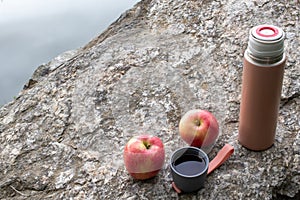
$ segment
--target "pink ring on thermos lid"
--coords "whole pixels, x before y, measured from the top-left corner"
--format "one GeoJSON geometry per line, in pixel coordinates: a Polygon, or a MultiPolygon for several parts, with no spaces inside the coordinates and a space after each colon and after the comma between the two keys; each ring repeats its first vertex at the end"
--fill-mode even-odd
{"type": "Polygon", "coordinates": [[[284,33],[282,29],[273,25],[259,25],[257,26],[252,28],[251,33],[252,36],[253,34],[253,37],[258,39],[261,40],[268,41],[272,41],[277,40],[284,36],[284,33]]]}
{"type": "Polygon", "coordinates": [[[262,37],[274,37],[278,35],[279,33],[279,32],[278,28],[270,25],[264,25],[257,27],[256,31],[257,35],[261,36],[262,37]]]}

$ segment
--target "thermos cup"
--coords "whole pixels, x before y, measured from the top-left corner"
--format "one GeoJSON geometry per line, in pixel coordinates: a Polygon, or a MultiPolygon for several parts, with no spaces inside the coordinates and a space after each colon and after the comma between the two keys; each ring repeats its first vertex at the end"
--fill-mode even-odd
{"type": "Polygon", "coordinates": [[[244,54],[242,84],[242,96],[240,108],[239,131],[238,139],[241,144],[248,149],[257,151],[266,150],[274,144],[276,130],[279,107],[286,56],[284,52],[284,38],[285,36],[283,30],[273,25],[260,25],[251,29],[249,39],[248,46],[244,54]]]}

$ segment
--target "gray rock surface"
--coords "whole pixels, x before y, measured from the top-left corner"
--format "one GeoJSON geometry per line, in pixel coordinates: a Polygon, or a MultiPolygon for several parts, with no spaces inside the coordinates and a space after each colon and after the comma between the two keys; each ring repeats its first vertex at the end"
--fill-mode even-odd
{"type": "Polygon", "coordinates": [[[299,29],[300,3],[296,0],[287,1],[245,0],[221,0],[217,1],[205,0],[144,0],[126,12],[104,32],[84,47],[75,51],[67,52],[38,68],[15,100],[0,109],[0,199],[249,199],[278,199],[299,198],[300,168],[300,140],[299,136],[300,118],[300,43],[299,29]],[[265,23],[273,24],[282,27],[286,33],[286,50],[288,58],[287,62],[275,146],[263,152],[253,152],[246,149],[237,142],[243,52],[247,46],[248,32],[251,27],[265,23]],[[177,195],[171,187],[171,179],[168,161],[172,151],[185,145],[178,135],[178,124],[181,117],[186,111],[196,108],[207,109],[215,114],[220,123],[221,133],[216,145],[209,155],[211,160],[225,143],[235,146],[235,153],[225,164],[208,176],[205,188],[194,194],[177,195]],[[135,181],[129,176],[124,167],[122,154],[124,146],[131,137],[143,133],[157,135],[163,140],[166,152],[165,166],[155,178],[145,181],[135,181]]]}

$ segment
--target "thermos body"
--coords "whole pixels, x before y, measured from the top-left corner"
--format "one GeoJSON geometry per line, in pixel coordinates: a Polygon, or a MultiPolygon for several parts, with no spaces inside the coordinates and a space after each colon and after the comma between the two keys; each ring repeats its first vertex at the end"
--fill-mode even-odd
{"type": "Polygon", "coordinates": [[[283,51],[283,44],[284,34],[282,30],[274,26],[268,25],[262,25],[253,28],[250,33],[248,47],[245,53],[243,63],[242,90],[242,96],[240,108],[239,131],[238,140],[242,145],[251,150],[259,151],[267,149],[272,146],[275,140],[276,130],[279,108],[286,57],[283,51]],[[258,30],[263,32],[259,34],[258,30]],[[252,43],[253,39],[257,40],[252,43]]]}

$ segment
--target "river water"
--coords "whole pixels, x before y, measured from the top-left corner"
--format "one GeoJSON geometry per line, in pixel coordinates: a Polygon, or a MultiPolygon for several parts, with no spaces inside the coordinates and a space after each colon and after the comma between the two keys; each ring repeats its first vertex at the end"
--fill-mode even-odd
{"type": "Polygon", "coordinates": [[[42,64],[48,62],[53,58],[65,51],[78,48],[84,45],[103,31],[124,12],[128,9],[133,7],[139,0],[42,0],[0,0],[0,70],[0,106],[12,100],[19,92],[37,67],[42,64]]]}

